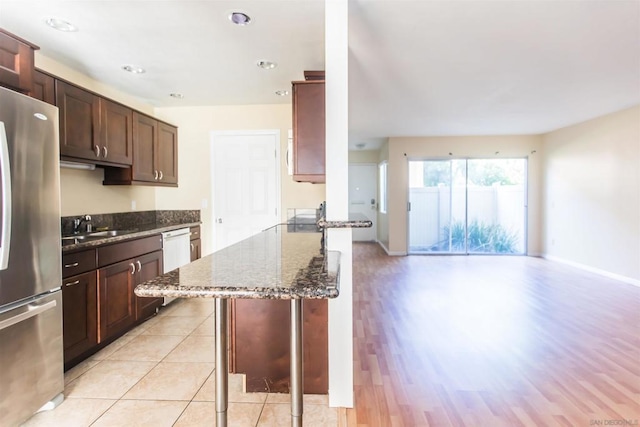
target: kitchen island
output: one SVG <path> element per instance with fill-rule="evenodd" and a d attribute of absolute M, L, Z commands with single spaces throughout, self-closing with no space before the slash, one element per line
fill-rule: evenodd
<path fill-rule="evenodd" d="M 218 427 L 227 425 L 227 380 L 228 372 L 227 333 L 228 299 L 272 299 L 290 300 L 291 404 L 292 425 L 302 426 L 302 299 L 325 299 L 336 298 L 339 293 L 339 269 L 340 253 L 328 250 L 323 254 L 318 233 L 288 233 L 286 225 L 278 225 L 242 241 L 136 287 L 135 293 L 139 296 L 159 297 L 164 296 L 186 298 L 215 298 L 216 418 Z"/>

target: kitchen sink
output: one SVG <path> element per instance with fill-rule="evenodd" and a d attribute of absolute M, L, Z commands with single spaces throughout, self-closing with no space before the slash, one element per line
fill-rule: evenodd
<path fill-rule="evenodd" d="M 111 237 L 118 236 L 131 233 L 135 231 L 131 230 L 107 230 L 105 231 L 93 232 L 88 234 L 87 236 L 96 238 L 97 237 Z"/>

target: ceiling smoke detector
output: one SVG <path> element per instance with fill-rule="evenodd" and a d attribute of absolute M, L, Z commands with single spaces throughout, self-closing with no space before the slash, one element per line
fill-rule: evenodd
<path fill-rule="evenodd" d="M 256 65 L 261 68 L 266 70 L 273 69 L 277 67 L 277 63 L 271 61 L 261 60 L 259 61 L 258 61 Z"/>
<path fill-rule="evenodd" d="M 173 98 L 180 99 L 184 99 L 184 95 L 181 93 L 170 93 L 169 96 Z"/>
<path fill-rule="evenodd" d="M 246 14 L 245 13 L 236 11 L 237 12 L 231 12 L 229 15 L 229 20 L 233 23 L 237 25 L 243 26 L 247 25 L 251 22 L 251 18 Z"/>
<path fill-rule="evenodd" d="M 135 74 L 142 74 L 146 72 L 147 71 L 143 68 L 138 66 L 132 65 L 124 65 L 123 67 L 122 65 L 122 69 L 128 72 Z"/>
<path fill-rule="evenodd" d="M 67 21 L 59 19 L 53 18 L 49 18 L 44 22 L 49 26 L 54 29 L 64 32 L 74 32 L 79 31 L 77 27 Z"/>

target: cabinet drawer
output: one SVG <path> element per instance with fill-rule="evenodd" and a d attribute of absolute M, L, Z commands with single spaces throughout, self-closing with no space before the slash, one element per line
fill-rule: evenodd
<path fill-rule="evenodd" d="M 66 278 L 92 270 L 96 269 L 96 253 L 95 249 L 80 252 L 65 254 L 62 255 L 62 277 Z"/>
<path fill-rule="evenodd" d="M 154 236 L 123 242 L 98 248 L 97 258 L 98 260 L 98 267 L 106 266 L 124 260 L 135 257 L 162 249 L 162 239 L 160 234 Z"/>
<path fill-rule="evenodd" d="M 200 226 L 195 226 L 190 228 L 190 240 L 194 240 L 199 239 L 201 238 L 200 233 Z"/>

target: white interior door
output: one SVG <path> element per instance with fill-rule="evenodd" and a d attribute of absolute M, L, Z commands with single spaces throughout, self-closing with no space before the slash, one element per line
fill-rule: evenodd
<path fill-rule="evenodd" d="M 377 199 L 377 165 L 373 164 L 349 164 L 349 213 L 360 213 L 372 221 L 373 225 L 371 228 L 356 228 L 352 229 L 352 241 L 376 241 Z"/>
<path fill-rule="evenodd" d="M 280 222 L 279 217 L 280 196 L 279 187 L 279 146 L 280 134 L 278 130 L 268 131 L 233 131 L 212 133 L 212 188 L 214 235 L 214 250 L 218 250 L 238 242 Z"/>

